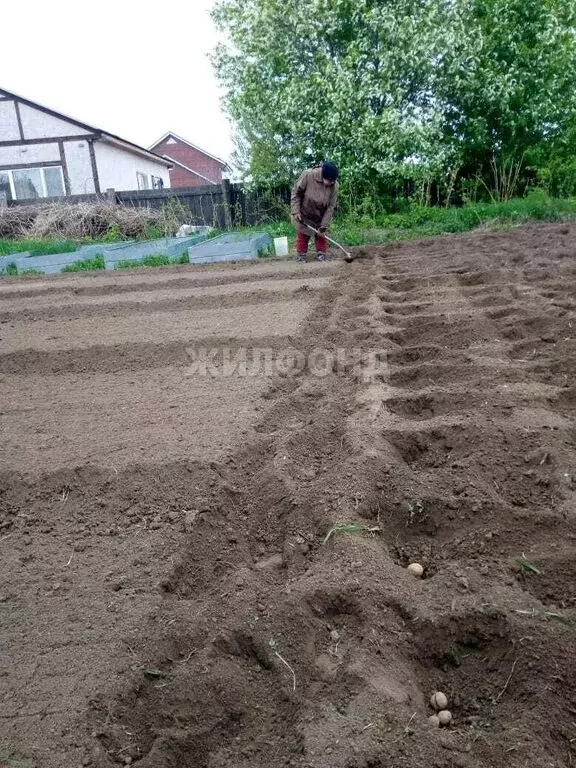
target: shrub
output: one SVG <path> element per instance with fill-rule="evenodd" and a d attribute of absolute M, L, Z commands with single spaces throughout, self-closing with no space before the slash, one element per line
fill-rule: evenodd
<path fill-rule="evenodd" d="M 71 264 L 64 266 L 61 271 L 69 273 L 72 272 L 83 272 L 101 270 L 105 269 L 104 259 L 103 255 L 98 255 L 89 259 L 79 260 Z"/>

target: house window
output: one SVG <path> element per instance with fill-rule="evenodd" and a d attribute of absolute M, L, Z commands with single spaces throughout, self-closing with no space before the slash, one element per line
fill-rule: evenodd
<path fill-rule="evenodd" d="M 52 166 L 45 168 L 29 168 L 0 171 L 0 191 L 6 191 L 8 199 L 30 199 L 48 197 L 59 197 L 65 195 L 64 179 L 61 166 Z"/>
<path fill-rule="evenodd" d="M 150 188 L 148 175 L 137 171 L 137 176 L 138 190 L 146 190 Z"/>
<path fill-rule="evenodd" d="M 23 169 L 11 171 L 14 184 L 15 194 L 16 199 L 24 199 L 44 197 L 47 196 L 43 192 L 41 169 Z"/>
<path fill-rule="evenodd" d="M 164 185 L 164 180 L 160 177 L 155 176 L 151 176 L 152 184 L 152 188 L 155 189 L 163 189 Z"/>
<path fill-rule="evenodd" d="M 56 197 L 65 195 L 64 188 L 62 170 L 59 166 L 55 167 L 50 167 L 43 169 L 43 172 L 47 197 Z"/>

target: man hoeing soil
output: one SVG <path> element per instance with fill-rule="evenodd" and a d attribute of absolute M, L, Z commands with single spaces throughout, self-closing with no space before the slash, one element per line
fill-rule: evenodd
<path fill-rule="evenodd" d="M 291 213 L 292 221 L 298 232 L 296 246 L 298 261 L 307 262 L 308 245 L 311 235 L 315 234 L 315 240 L 317 259 L 321 261 L 326 259 L 328 243 L 325 235 L 333 218 L 338 196 L 338 183 L 339 169 L 332 163 L 325 161 L 322 165 L 305 171 L 294 186 L 291 197 Z"/>

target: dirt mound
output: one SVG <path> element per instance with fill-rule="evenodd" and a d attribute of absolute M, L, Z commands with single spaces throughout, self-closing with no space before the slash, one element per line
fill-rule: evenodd
<path fill-rule="evenodd" d="M 576 229 L 545 225 L 497 235 L 484 233 L 371 249 L 310 296 L 305 323 L 287 332 L 271 324 L 266 343 L 277 334 L 273 353 L 286 355 L 283 365 L 255 377 L 242 427 L 232 429 L 223 445 L 213 441 L 192 462 L 176 449 L 172 463 L 162 466 L 162 440 L 137 467 L 122 458 L 115 469 L 61 469 L 50 476 L 3 479 L 4 526 L 23 562 L 1 607 L 16 622 L 8 642 L 20 681 L 3 677 L 6 740 L 29 764 L 114 766 L 234 768 L 296 766 L 319 768 L 569 766 L 573 761 L 575 694 L 574 492 L 576 485 L 573 300 L 576 269 L 569 253 Z M 214 395 L 223 404 L 217 417 L 205 379 L 190 377 L 188 384 L 199 396 L 196 437 L 243 406 L 237 369 L 226 387 L 218 377 L 224 363 L 217 356 Z M 27 359 L 9 345 L 11 393 L 17 398 L 16 377 L 36 376 L 47 356 L 73 370 L 74 337 L 53 350 L 36 328 L 39 350 Z M 71 691 L 68 706 L 49 694 L 50 664 L 85 659 L 83 673 L 56 678 L 55 691 Z M 434 690 L 445 691 L 454 719 L 449 729 L 431 727 L 429 698 Z M 263 331 L 256 310 L 252 325 L 238 328 L 237 339 L 253 339 L 250 361 Z M 153 430 L 171 447 L 175 419 L 163 411 Z M 151 329 L 151 352 L 168 336 L 166 319 Z M 103 353 L 85 363 L 84 376 L 101 376 Z M 83 340 L 87 323 L 74 312 L 69 322 Z M 414 560 L 424 566 L 424 579 L 415 579 L 405 568 Z M 130 315 L 124 291 L 118 322 L 125 328 Z M 131 332 L 126 344 L 144 350 L 141 331 Z M 134 433 L 150 440 L 144 419 L 134 422 Z M 16 650 L 27 619 L 34 630 Z M 42 738 L 59 747 L 42 757 Z M 227 335 L 234 324 L 232 307 L 224 321 Z M 58 632 L 43 634 L 49 614 Z M 188 404 L 182 399 L 174 410 L 178 421 Z M 110 427 L 120 422 L 113 411 L 105 412 Z M 51 408 L 59 400 L 56 388 L 49 389 Z M 22 447 L 13 439 L 14 467 Z M 197 308 L 202 329 L 206 309 Z M 178 359 L 174 348 L 164 362 Z M 10 424 L 25 424 L 21 413 Z"/>

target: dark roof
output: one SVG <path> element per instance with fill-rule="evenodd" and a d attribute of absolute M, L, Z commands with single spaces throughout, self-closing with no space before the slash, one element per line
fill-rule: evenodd
<path fill-rule="evenodd" d="M 114 134 L 87 124 L 65 114 L 51 109 L 37 102 L 32 101 L 21 96 L 13 92 L 0 88 L 0 93 L 25 104 L 33 108 L 38 109 L 57 118 L 71 122 L 90 133 L 95 134 L 98 139 L 111 139 L 122 143 L 128 150 L 131 149 L 139 154 L 143 154 L 148 156 L 162 164 L 169 167 L 172 165 L 165 158 L 143 147 Z"/>

